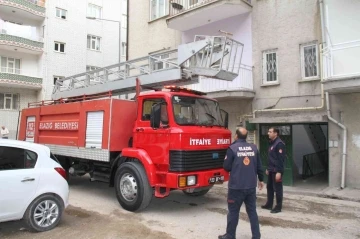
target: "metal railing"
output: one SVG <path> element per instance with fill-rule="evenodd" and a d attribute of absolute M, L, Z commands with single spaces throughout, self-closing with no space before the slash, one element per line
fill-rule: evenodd
<path fill-rule="evenodd" d="M 169 14 L 170 16 L 174 16 L 191 10 L 216 2 L 220 1 L 222 0 L 170 0 L 170 6 Z M 250 4 L 251 4 L 251 0 L 241 0 Z"/>
<path fill-rule="evenodd" d="M 188 87 L 195 90 L 201 91 L 207 93 L 225 91 L 237 91 L 241 90 L 248 91 L 253 91 L 253 81 L 252 66 L 242 65 L 240 67 L 239 76 L 232 81 L 227 81 L 210 78 L 202 77 L 199 79 L 199 83 L 188 85 L 186 86 Z"/>
<path fill-rule="evenodd" d="M 0 67 L 0 72 L 3 73 L 19 74 L 23 73 L 22 72 L 21 69 L 15 68 L 4 67 Z"/>
<path fill-rule="evenodd" d="M 53 92 L 54 93 L 58 91 L 66 91 L 70 89 L 86 87 L 86 86 L 98 84 L 102 84 L 108 81 L 120 80 L 124 80 L 131 77 L 136 77 L 142 75 L 165 70 L 170 69 L 181 68 L 176 64 L 177 56 L 177 50 L 171 50 L 128 61 L 118 64 L 111 65 L 103 68 L 100 67 L 97 69 L 76 75 L 69 77 L 57 80 L 54 87 Z"/>
<path fill-rule="evenodd" d="M 328 171 L 328 150 L 325 150 L 306 155 L 303 156 L 303 160 L 302 175 L 303 179 L 307 179 L 308 178 Z"/>
<path fill-rule="evenodd" d="M 15 31 L 10 27 L 12 26 L 5 26 L 7 27 L 0 28 L 0 34 L 19 37 L 27 39 L 38 42 L 43 42 L 43 38 L 37 35 L 35 35 L 31 34 L 30 28 L 27 26 L 16 26 L 20 29 L 20 31 Z M 23 28 L 23 32 L 22 30 L 21 32 L 21 28 Z M 15 25 L 17 24 L 13 24 L 11 25 Z"/>
<path fill-rule="evenodd" d="M 360 40 L 351 41 L 335 44 L 331 44 L 328 46 L 323 48 L 324 65 L 323 70 L 325 80 L 339 78 L 356 76 L 360 76 L 360 71 L 358 65 L 360 58 Z"/>

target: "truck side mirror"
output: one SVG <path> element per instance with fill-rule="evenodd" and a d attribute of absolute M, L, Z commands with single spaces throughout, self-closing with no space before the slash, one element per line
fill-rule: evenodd
<path fill-rule="evenodd" d="M 150 123 L 152 128 L 159 128 L 160 126 L 161 109 L 161 103 L 159 103 L 154 105 L 153 105 L 151 110 Z"/>
<path fill-rule="evenodd" d="M 228 124 L 229 118 L 228 120 L 229 116 L 228 112 L 227 112 L 224 110 L 220 109 L 221 114 L 223 121 L 224 125 L 223 125 L 227 130 L 228 128 Z"/>

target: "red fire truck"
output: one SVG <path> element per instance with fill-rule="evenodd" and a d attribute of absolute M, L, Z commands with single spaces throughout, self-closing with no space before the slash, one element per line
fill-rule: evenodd
<path fill-rule="evenodd" d="M 231 133 L 228 129 L 228 114 L 221 109 L 217 101 L 207 97 L 202 92 L 178 86 L 168 86 L 159 88 L 167 83 L 190 82 L 199 74 L 231 81 L 236 75 L 235 62 L 228 55 L 237 54 L 232 48 L 239 43 L 225 37 L 204 37 L 189 44 L 185 48 L 179 47 L 177 64 L 158 55 L 148 56 L 148 65 L 135 65 L 136 61 L 127 62 L 59 80 L 56 84 L 51 101 L 44 101 L 32 104 L 22 111 L 19 135 L 19 139 L 47 145 L 70 175 L 82 176 L 88 172 L 92 181 L 104 181 L 115 187 L 117 198 L 123 208 L 130 211 L 145 209 L 153 197 L 167 197 L 171 191 L 178 189 L 191 196 L 200 196 L 206 194 L 215 183 L 227 181 L 229 176 L 222 167 L 227 148 L 231 142 Z M 130 90 L 136 90 L 136 96 L 133 100 L 121 99 L 114 95 L 123 93 Z M 146 82 L 141 87 L 153 90 L 140 93 L 138 79 Z M 200 66 L 198 61 L 202 58 L 209 61 L 206 66 Z M 184 54 L 180 49 L 186 49 Z M 164 52 L 168 56 L 172 53 Z M 115 75 L 115 79 L 110 78 Z"/>

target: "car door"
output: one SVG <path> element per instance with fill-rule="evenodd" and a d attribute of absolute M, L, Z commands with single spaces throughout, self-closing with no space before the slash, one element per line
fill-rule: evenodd
<path fill-rule="evenodd" d="M 38 156 L 35 152 L 17 147 L 12 147 L 0 145 L 0 217 L 0 221 L 14 220 L 22 218 L 24 212 L 35 195 L 39 179 L 39 170 L 35 167 L 38 160 Z"/>

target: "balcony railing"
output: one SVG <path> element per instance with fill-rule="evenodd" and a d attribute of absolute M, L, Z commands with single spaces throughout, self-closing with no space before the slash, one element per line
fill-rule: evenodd
<path fill-rule="evenodd" d="M 173 16 L 188 11 L 216 2 L 220 1 L 222 0 L 170 0 L 170 16 Z M 240 0 L 248 3 L 251 4 L 251 0 Z"/>
<path fill-rule="evenodd" d="M 359 66 L 360 56 L 360 40 L 351 41 L 332 45 L 331 45 L 323 49 L 324 63 L 323 69 L 324 75 L 325 80 L 337 79 L 360 76 L 360 70 Z"/>
<path fill-rule="evenodd" d="M 11 83 L 11 82 L 22 83 L 28 84 L 37 85 L 41 86 L 42 82 L 42 78 L 38 77 L 30 76 L 33 75 L 26 72 L 25 71 L 24 73 L 22 69 L 15 68 L 5 67 L 0 67 L 0 82 L 3 81 Z"/>
<path fill-rule="evenodd" d="M 23 36 L 20 35 L 22 35 L 21 33 L 17 34 L 17 33 L 12 34 L 8 34 L 6 29 L 0 29 L 0 42 L 10 42 L 14 43 L 11 45 L 25 46 L 29 46 L 26 48 L 30 48 L 37 51 L 42 50 L 43 46 L 44 46 L 43 39 L 40 37 L 34 37 L 27 38 Z"/>
<path fill-rule="evenodd" d="M 0 0 L 0 4 L 11 6 L 22 9 L 35 14 L 38 15 L 45 17 L 45 0 Z"/>

